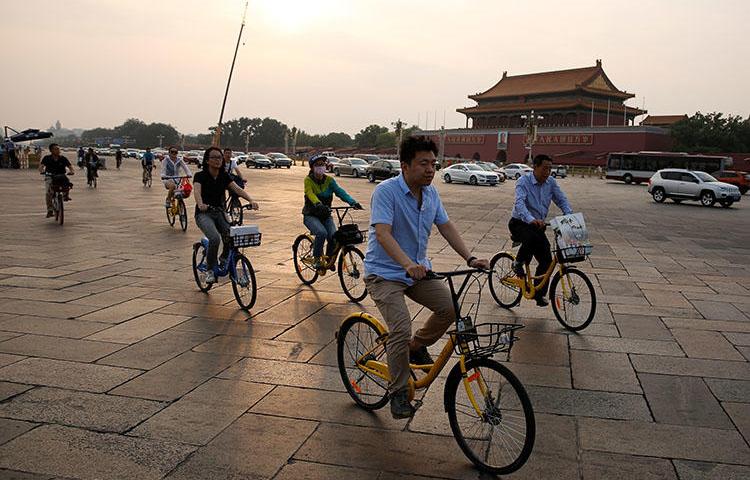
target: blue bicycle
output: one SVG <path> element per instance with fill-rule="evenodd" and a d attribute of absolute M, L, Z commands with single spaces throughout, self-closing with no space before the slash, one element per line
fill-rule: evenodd
<path fill-rule="evenodd" d="M 229 251 L 227 260 L 214 268 L 214 272 L 217 282 L 220 277 L 229 276 L 232 284 L 232 289 L 236 300 L 242 310 L 248 310 L 255 305 L 257 293 L 257 285 L 254 270 L 250 261 L 240 250 L 246 247 L 253 247 L 261 245 L 261 233 L 257 231 L 257 227 L 251 226 L 236 226 L 231 228 L 229 236 L 222 241 L 229 242 Z M 206 293 L 212 288 L 213 283 L 206 283 L 206 274 L 208 270 L 206 263 L 206 257 L 208 246 L 208 239 L 204 236 L 200 242 L 196 242 L 193 246 L 192 267 L 196 283 L 201 291 Z M 250 209 L 251 205 L 244 205 L 242 209 Z"/>

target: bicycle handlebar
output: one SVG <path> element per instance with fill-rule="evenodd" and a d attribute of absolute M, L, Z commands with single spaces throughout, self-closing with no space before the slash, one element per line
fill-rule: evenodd
<path fill-rule="evenodd" d="M 179 179 L 187 179 L 192 178 L 189 176 L 162 176 L 161 179 L 163 180 L 172 179 L 170 180 Z"/>
<path fill-rule="evenodd" d="M 444 279 L 450 277 L 475 273 L 489 274 L 491 271 L 486 269 L 478 268 L 468 268 L 470 269 L 465 269 L 449 271 L 437 272 L 432 270 L 428 270 L 424 279 Z M 406 273 L 407 278 L 411 278 L 407 271 Z"/>

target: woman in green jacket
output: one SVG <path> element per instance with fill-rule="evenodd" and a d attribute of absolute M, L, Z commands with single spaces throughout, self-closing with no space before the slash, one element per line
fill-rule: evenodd
<path fill-rule="evenodd" d="M 338 229 L 331 215 L 331 204 L 335 195 L 355 209 L 362 209 L 362 206 L 337 184 L 333 177 L 326 174 L 327 157 L 320 155 L 315 155 L 309 161 L 310 171 L 304 180 L 304 193 L 305 203 L 302 211 L 304 224 L 315 237 L 313 248 L 313 253 L 316 262 L 315 267 L 319 270 L 325 270 L 325 266 L 321 259 L 325 242 L 327 241 L 326 255 L 330 256 L 334 248 L 334 235 Z"/>

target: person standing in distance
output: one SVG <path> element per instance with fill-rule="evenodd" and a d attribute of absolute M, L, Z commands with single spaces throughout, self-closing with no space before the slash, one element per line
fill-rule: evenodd
<path fill-rule="evenodd" d="M 437 146 L 429 138 L 420 136 L 406 138 L 400 146 L 401 175 L 385 180 L 374 189 L 371 202 L 371 216 L 365 262 L 365 281 L 367 289 L 386 323 L 390 332 L 387 342 L 387 359 L 391 380 L 389 387 L 391 413 L 394 418 L 407 418 L 413 416 L 415 409 L 408 400 L 409 363 L 425 365 L 434 363 L 426 347 L 435 343 L 455 321 L 455 313 L 450 291 L 442 280 L 425 278 L 432 265 L 427 256 L 428 240 L 433 225 L 470 267 L 487 269 L 490 261 L 474 257 L 464 243 L 457 229 L 448 217 L 436 188 L 431 185 L 434 177 Z M 412 338 L 411 316 L 405 301 L 405 296 L 434 312 Z"/>
<path fill-rule="evenodd" d="M 533 171 L 519 178 L 515 187 L 515 201 L 511 219 L 508 225 L 512 239 L 522 243 L 515 260 L 512 265 L 514 273 L 520 277 L 525 277 L 524 266 L 531 261 L 532 256 L 538 261 L 535 276 L 544 275 L 552 261 L 549 242 L 545 233 L 546 226 L 545 222 L 552 200 L 566 215 L 573 213 L 567 198 L 557 183 L 555 179 L 550 177 L 553 162 L 549 156 L 542 154 L 535 157 L 533 161 Z M 544 288 L 537 290 L 535 298 L 537 305 L 545 308 L 549 303 L 545 298 L 547 291 L 547 283 Z"/>

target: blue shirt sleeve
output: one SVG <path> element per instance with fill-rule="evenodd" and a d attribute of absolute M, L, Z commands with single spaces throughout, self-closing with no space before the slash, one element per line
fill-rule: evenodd
<path fill-rule="evenodd" d="M 445 224 L 450 220 L 446 211 L 444 207 L 441 199 L 436 189 L 434 189 L 433 192 L 437 204 L 436 213 L 434 221 L 435 225 L 441 225 Z"/>
<path fill-rule="evenodd" d="M 522 176 L 517 182 L 515 188 L 515 211 L 521 215 L 523 221 L 530 224 L 535 218 L 527 209 L 526 202 L 528 191 L 527 186 L 528 180 L 528 176 Z"/>
<path fill-rule="evenodd" d="M 371 201 L 371 216 L 370 225 L 382 224 L 393 225 L 394 217 L 394 204 L 393 193 L 386 188 L 382 188 L 383 183 L 374 189 Z"/>
<path fill-rule="evenodd" d="M 350 205 L 357 203 L 343 188 L 342 189 L 332 177 L 331 179 L 331 186 L 335 194 L 344 201 Z"/>
<path fill-rule="evenodd" d="M 567 215 L 573 213 L 572 209 L 566 196 L 562 190 L 555 180 L 553 184 L 552 193 L 552 198 L 555 204 L 562 210 L 563 214 Z"/>

